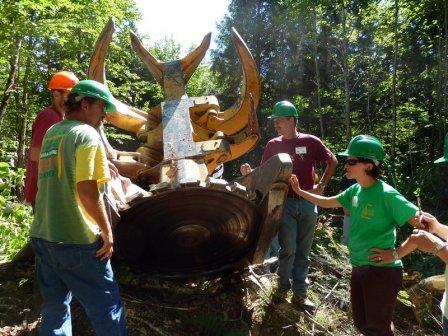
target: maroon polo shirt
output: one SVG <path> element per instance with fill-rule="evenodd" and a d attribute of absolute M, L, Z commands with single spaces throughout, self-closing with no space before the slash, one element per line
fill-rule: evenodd
<path fill-rule="evenodd" d="M 322 142 L 318 137 L 309 134 L 299 133 L 298 136 L 292 139 L 284 139 L 282 135 L 273 139 L 268 142 L 264 151 L 262 159 L 262 164 L 274 155 L 281 153 L 286 153 L 290 155 L 293 165 L 292 173 L 297 176 L 301 187 L 304 190 L 309 190 L 313 188 L 313 178 L 315 169 L 315 165 L 319 162 L 325 162 L 332 157 L 332 153 Z M 294 193 L 290 186 L 288 193 L 288 197 L 292 197 Z"/>
<path fill-rule="evenodd" d="M 39 112 L 38 113 L 32 126 L 32 130 L 31 141 L 30 147 L 41 147 L 44 135 L 51 126 L 63 120 L 63 116 L 57 111 L 50 106 Z M 32 204 L 34 204 L 37 191 L 37 185 L 38 163 L 37 161 L 31 161 L 30 156 L 27 161 L 26 167 L 25 186 L 24 192 L 26 201 Z"/>

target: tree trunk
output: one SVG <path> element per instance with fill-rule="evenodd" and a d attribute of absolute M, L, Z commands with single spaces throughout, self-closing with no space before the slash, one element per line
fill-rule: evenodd
<path fill-rule="evenodd" d="M 321 136 L 322 140 L 325 136 L 324 129 L 324 122 L 322 113 L 321 96 L 321 88 L 319 68 L 319 61 L 317 43 L 317 14 L 316 3 L 314 3 L 313 10 L 313 42 L 314 56 L 315 70 L 316 90 L 317 90 L 316 94 L 317 98 L 317 109 L 319 112 L 319 117 Z"/>
<path fill-rule="evenodd" d="M 3 120 L 4 114 L 10 98 L 12 92 L 13 92 L 16 82 L 17 72 L 18 74 L 20 52 L 22 41 L 22 37 L 17 37 L 14 44 L 13 48 L 11 52 L 10 65 L 10 69 L 8 77 L 4 91 L 2 99 L 0 102 L 0 129 Z"/>
<path fill-rule="evenodd" d="M 367 81 L 367 87 L 366 111 L 366 115 L 368 124 L 367 125 L 367 130 L 368 134 L 371 134 L 372 132 L 372 128 L 370 112 L 370 99 L 371 91 L 370 78 L 368 78 Z"/>
<path fill-rule="evenodd" d="M 432 113 L 430 108 L 428 115 L 429 119 L 429 123 L 434 125 L 431 131 L 431 140 L 429 145 L 428 156 L 429 160 L 431 161 L 435 160 L 436 152 L 441 146 L 440 145 L 442 139 L 444 127 L 444 122 L 443 97 L 444 87 L 443 83 L 445 75 L 444 67 L 443 44 L 443 32 L 441 27 L 440 32 L 440 37 L 439 35 L 437 46 L 434 46 L 434 52 L 437 57 L 437 76 L 435 80 L 436 87 L 435 98 L 434 112 Z"/>
<path fill-rule="evenodd" d="M 20 105 L 19 126 L 18 142 L 17 155 L 17 167 L 23 167 L 25 163 L 25 145 L 27 128 L 28 120 L 27 115 L 27 111 L 29 91 L 29 75 L 31 68 L 32 52 L 34 45 L 33 39 L 30 37 L 29 46 L 29 51 L 25 67 L 25 72 L 23 78 L 22 89 L 23 89 L 20 101 Z"/>
<path fill-rule="evenodd" d="M 392 95 L 391 99 L 393 116 L 392 135 L 391 158 L 393 168 L 395 166 L 396 152 L 396 139 L 397 117 L 396 89 L 397 83 L 397 75 L 398 53 L 398 15 L 399 7 L 398 0 L 395 0 L 395 6 L 394 4 L 395 9 L 394 16 L 394 39 L 393 66 L 392 89 Z M 393 170 L 393 174 L 395 174 L 394 169 Z"/>
<path fill-rule="evenodd" d="M 348 55 L 348 38 L 346 16 L 347 18 L 347 10 L 346 6 L 345 1 L 342 1 L 342 9 L 341 13 L 342 17 L 342 31 L 343 35 L 342 42 L 342 49 L 343 67 L 344 89 L 344 109 L 346 129 L 346 137 L 350 140 L 352 132 L 351 130 L 350 109 L 350 97 L 349 78 Z"/>
<path fill-rule="evenodd" d="M 445 119 L 448 113 L 448 96 L 447 98 L 448 92 L 448 32 L 448 5 L 446 1 L 444 3 L 444 28 L 442 41 L 441 58 L 442 66 L 441 80 L 442 90 L 441 94 L 442 100 L 441 116 L 442 124 L 442 132 L 443 134 L 441 138 L 443 140 L 443 136 L 446 131 L 445 123 Z"/>

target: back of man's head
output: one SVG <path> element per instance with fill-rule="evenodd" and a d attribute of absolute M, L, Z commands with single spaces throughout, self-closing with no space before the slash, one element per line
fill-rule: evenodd
<path fill-rule="evenodd" d="M 81 106 L 82 100 L 86 100 L 90 105 L 98 99 L 103 100 L 105 104 L 105 113 L 111 113 L 116 111 L 116 101 L 111 93 L 107 87 L 103 84 L 93 80 L 82 80 L 74 86 L 69 95 L 66 103 L 67 115 L 68 115 L 81 110 Z"/>
<path fill-rule="evenodd" d="M 59 71 L 54 74 L 50 80 L 48 86 L 48 90 L 53 91 L 53 90 L 66 92 L 71 90 L 79 81 L 79 80 L 74 73 L 66 71 Z"/>
<path fill-rule="evenodd" d="M 86 100 L 89 104 L 89 105 L 94 103 L 98 98 L 83 96 L 77 93 L 70 93 L 66 102 L 65 101 L 66 111 L 66 116 L 71 115 L 74 113 L 79 112 L 81 109 L 82 99 Z"/>

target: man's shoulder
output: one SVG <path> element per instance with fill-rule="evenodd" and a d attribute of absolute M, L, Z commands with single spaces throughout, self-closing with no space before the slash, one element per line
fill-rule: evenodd
<path fill-rule="evenodd" d="M 81 122 L 73 122 L 71 126 L 72 131 L 76 134 L 81 136 L 86 137 L 97 139 L 99 138 L 99 134 L 96 129 L 89 125 L 89 124 Z"/>
<path fill-rule="evenodd" d="M 301 139 L 309 141 L 322 143 L 322 140 L 318 137 L 314 135 L 306 133 L 299 133 L 298 138 L 299 139 Z"/>
<path fill-rule="evenodd" d="M 50 127 L 63 119 L 62 116 L 51 107 L 46 107 L 37 113 L 33 123 L 33 133 L 36 132 L 36 133 L 43 132 L 47 131 L 49 127 Z"/>
<path fill-rule="evenodd" d="M 281 136 L 277 136 L 279 137 L 272 138 L 272 139 L 268 141 L 268 144 L 272 144 L 281 143 L 283 139 L 283 137 Z"/>
<path fill-rule="evenodd" d="M 322 141 L 316 136 L 309 134 L 304 133 L 300 133 L 295 137 L 290 139 L 286 139 L 282 136 L 275 137 L 268 141 L 267 145 L 284 145 L 305 144 L 303 143 L 312 144 L 322 144 Z"/>
<path fill-rule="evenodd" d="M 63 132 L 67 134 L 67 136 L 82 136 L 89 137 L 98 138 L 99 136 L 98 132 L 91 126 L 85 123 L 74 120 L 68 120 L 66 119 L 54 125 L 50 130 L 53 132 Z"/>
<path fill-rule="evenodd" d="M 55 122 L 57 122 L 63 119 L 62 115 L 58 112 L 51 106 L 48 106 L 37 113 L 35 122 L 39 122 L 41 120 L 55 120 Z"/>
<path fill-rule="evenodd" d="M 396 189 L 387 183 L 380 179 L 376 179 L 375 183 L 371 189 L 371 193 L 372 197 L 379 197 L 380 194 L 382 196 L 381 197 L 386 203 L 400 194 Z"/>
<path fill-rule="evenodd" d="M 40 111 L 37 113 L 59 113 L 52 107 L 54 106 L 49 105 L 51 106 L 48 106 L 44 108 Z"/>

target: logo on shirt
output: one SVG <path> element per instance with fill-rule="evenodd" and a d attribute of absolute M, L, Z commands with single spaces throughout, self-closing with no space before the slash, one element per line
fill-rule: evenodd
<path fill-rule="evenodd" d="M 371 204 L 367 204 L 362 208 L 361 213 L 361 218 L 366 219 L 372 219 L 374 215 L 373 205 Z"/>

